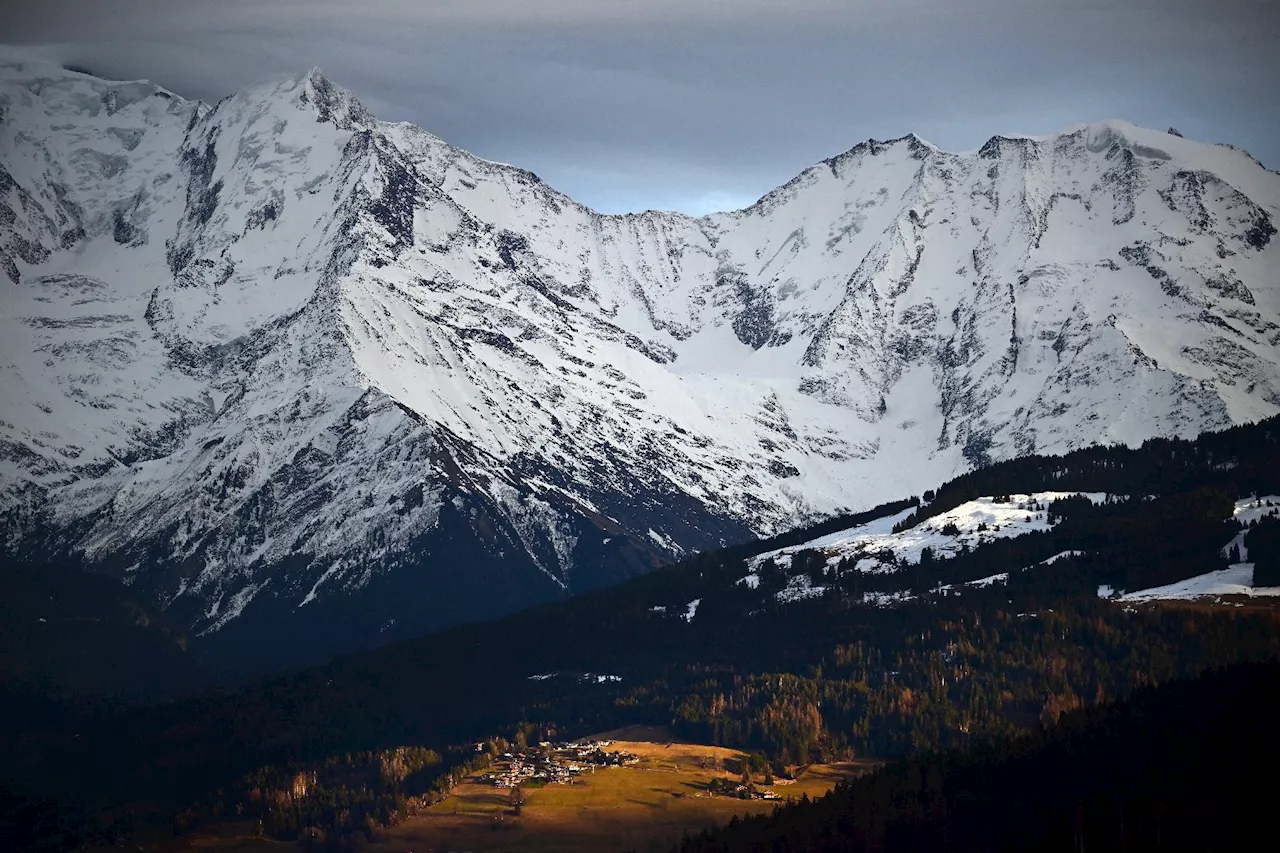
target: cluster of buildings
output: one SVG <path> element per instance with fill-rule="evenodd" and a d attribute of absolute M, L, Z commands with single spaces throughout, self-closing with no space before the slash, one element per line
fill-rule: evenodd
<path fill-rule="evenodd" d="M 781 796 L 772 790 L 755 788 L 753 785 L 737 784 L 733 789 L 729 796 L 734 796 L 740 799 L 763 800 L 782 800 Z"/>
<path fill-rule="evenodd" d="M 704 794 L 706 796 L 720 796 L 748 800 L 782 800 L 781 796 L 775 792 L 766 788 L 757 788 L 754 783 L 748 782 L 738 783 L 728 778 L 720 777 L 711 780 Z M 790 783 L 791 779 L 785 782 Z"/>
<path fill-rule="evenodd" d="M 556 744 L 545 742 L 523 751 L 503 753 L 496 771 L 485 776 L 497 788 L 513 788 L 532 781 L 567 784 L 582 772 L 594 772 L 596 767 L 630 765 L 638 763 L 639 757 L 623 751 L 605 751 L 612 741 L 589 741 L 591 742 Z"/>

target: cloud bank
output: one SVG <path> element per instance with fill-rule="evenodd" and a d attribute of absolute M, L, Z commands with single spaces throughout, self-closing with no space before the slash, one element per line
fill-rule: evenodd
<path fill-rule="evenodd" d="M 557 188 L 602 211 L 622 212 L 654 207 L 693 212 L 745 205 L 806 167 L 869 137 L 890 138 L 912 132 L 950 150 L 971 150 L 995 133 L 1049 133 L 1075 123 L 1114 117 L 1244 147 L 1272 169 L 1280 162 L 1280 4 L 1263 0 L 1079 0 L 1069 3 L 1034 0 L 789 0 L 644 0 L 434 0 L 363 0 L 355 3 L 158 0 L 43 0 L 0 10 L 0 61 L 39 56 L 117 78 L 149 78 L 183 95 L 214 101 L 245 85 L 319 65 L 333 81 L 354 91 L 380 119 L 410 121 L 481 156 L 530 168 Z"/>

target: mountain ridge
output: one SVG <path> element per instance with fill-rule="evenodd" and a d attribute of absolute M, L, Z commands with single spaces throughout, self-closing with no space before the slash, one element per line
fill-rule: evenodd
<path fill-rule="evenodd" d="M 1 511 L 11 556 L 50 551 L 134 583 L 209 642 L 240 631 L 244 639 L 322 633 L 326 621 L 359 622 L 326 649 L 296 642 L 304 659 L 604 585 L 689 553 L 914 493 L 965 469 L 1015 455 L 1202 431 L 1280 412 L 1280 302 L 1268 249 L 1280 209 L 1280 180 L 1244 155 L 1111 121 L 1044 138 L 994 137 L 974 154 L 948 154 L 913 137 L 862 144 L 808 169 L 743 210 L 695 218 L 668 212 L 604 216 L 566 198 L 527 171 L 478 159 L 409 124 L 383 123 L 316 71 L 258 85 L 208 107 L 146 83 L 111 83 L 56 70 L 9 66 L 0 72 L 0 265 L 8 272 L 1 388 L 14 403 L 4 421 Z"/>

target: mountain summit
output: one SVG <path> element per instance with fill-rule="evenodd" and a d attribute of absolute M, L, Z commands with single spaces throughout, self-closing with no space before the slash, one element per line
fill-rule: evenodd
<path fill-rule="evenodd" d="M 810 168 L 747 209 L 697 218 L 672 213 L 602 216 L 551 189 L 529 172 L 479 159 L 412 125 L 383 123 L 317 71 L 252 88 L 208 107 L 144 82 L 111 82 L 49 66 L 0 68 L 0 395 L 0 516 L 6 550 L 20 560 L 60 556 L 133 584 L 235 667 L 300 662 L 600 586 L 695 551 L 917 492 L 970 467 L 1022 454 L 1199 432 L 1280 413 L 1280 277 L 1274 241 L 1280 178 L 1240 152 L 1110 120 L 1043 137 L 994 137 L 978 151 L 952 155 L 916 138 L 866 142 Z"/>

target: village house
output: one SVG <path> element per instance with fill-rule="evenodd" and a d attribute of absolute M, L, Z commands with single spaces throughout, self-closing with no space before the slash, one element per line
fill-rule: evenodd
<path fill-rule="evenodd" d="M 531 781 L 543 781 L 550 784 L 572 784 L 575 777 L 590 767 L 592 771 L 597 767 L 633 765 L 639 762 L 639 757 L 621 750 L 609 752 L 603 750 L 613 741 L 595 741 L 583 743 L 569 743 L 557 745 L 550 742 L 541 742 L 536 749 L 503 753 L 498 770 L 484 777 L 497 788 L 513 788 Z"/>

